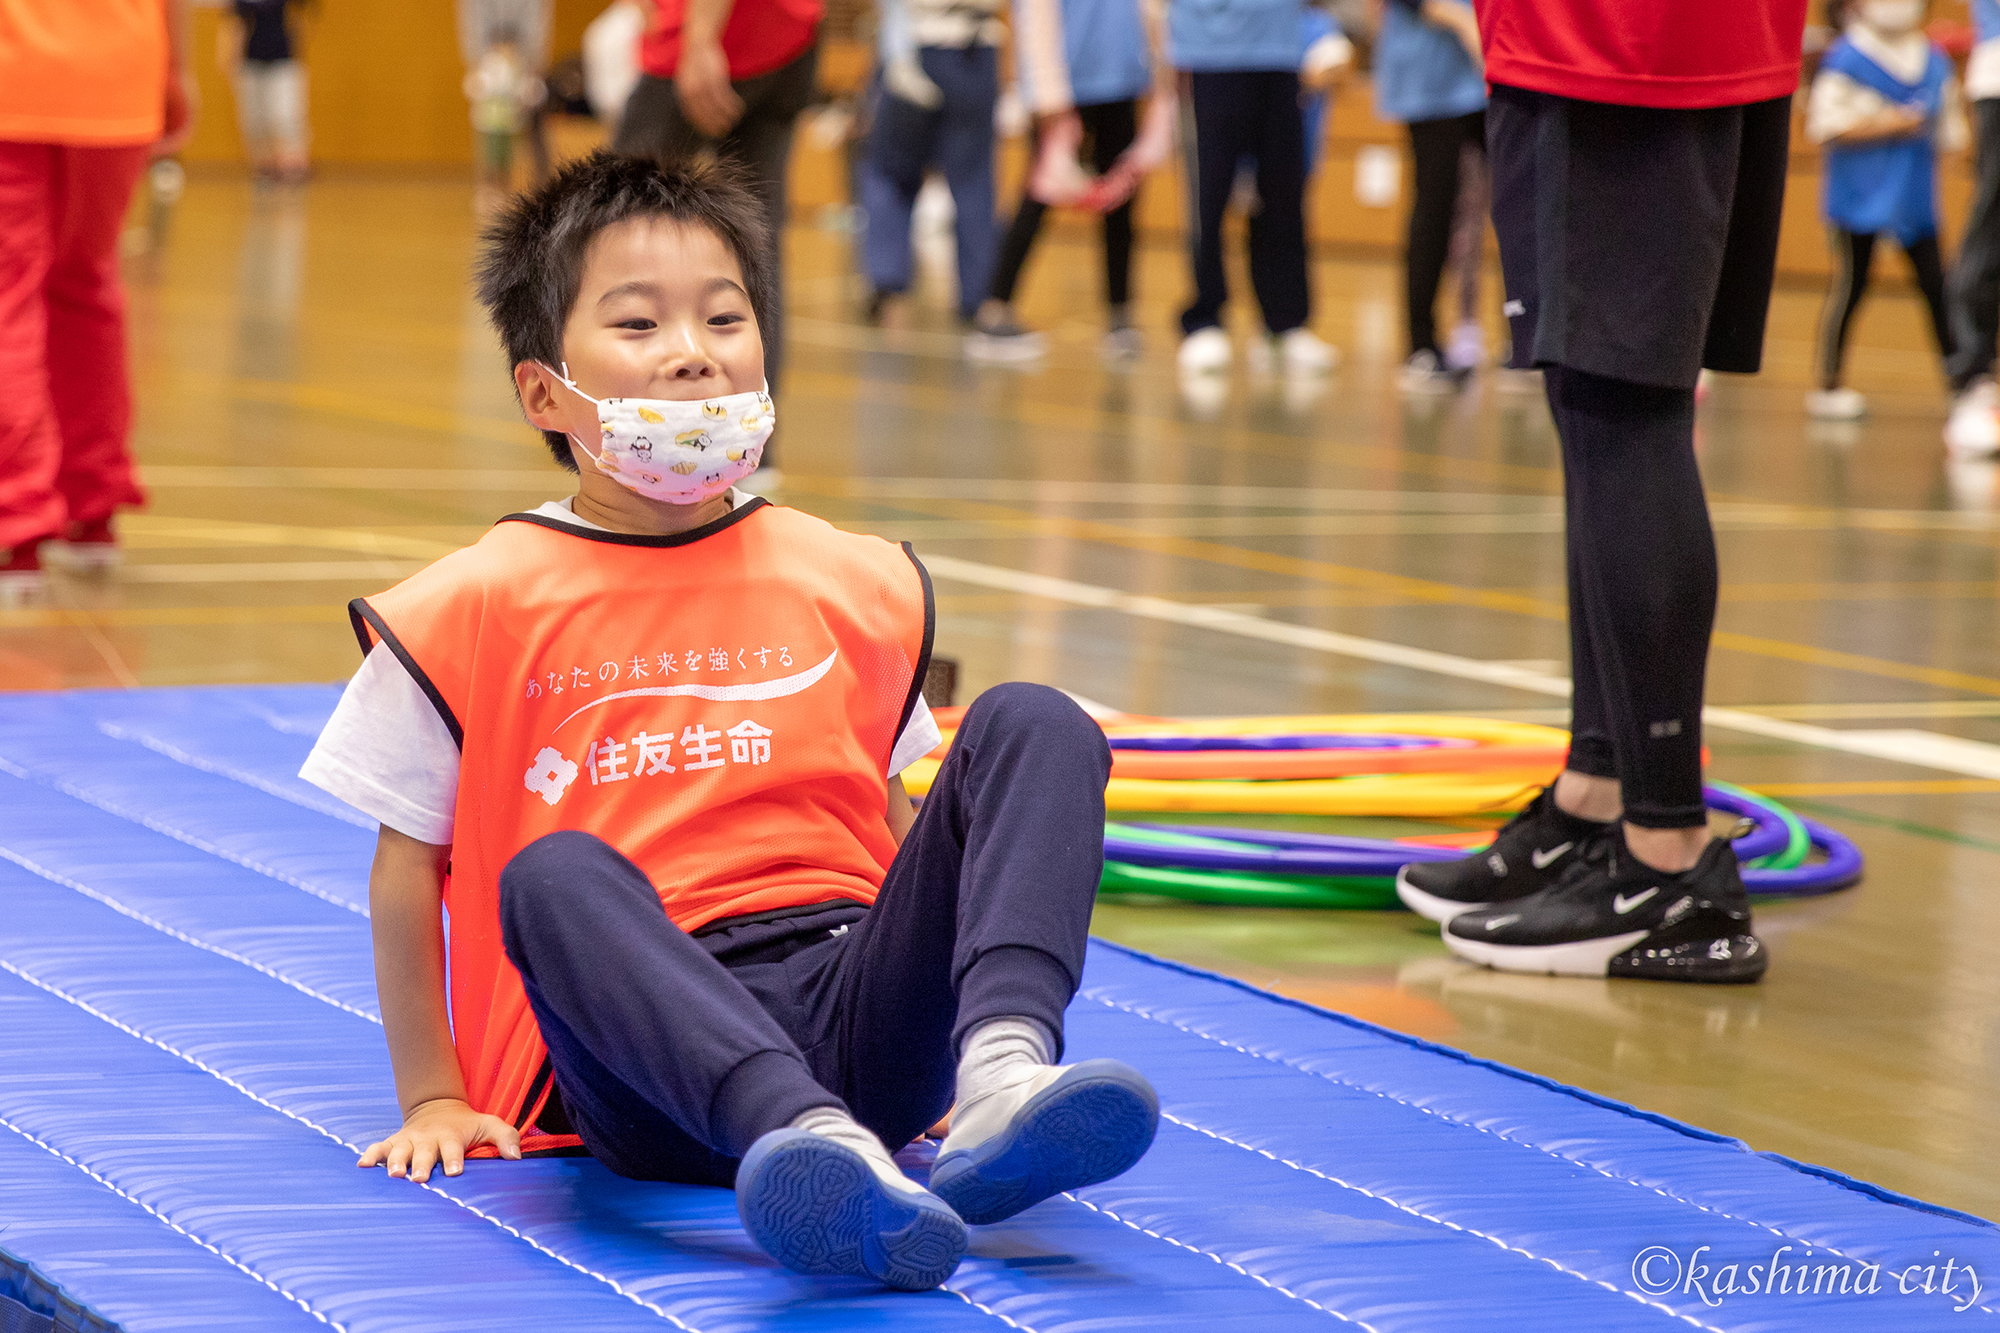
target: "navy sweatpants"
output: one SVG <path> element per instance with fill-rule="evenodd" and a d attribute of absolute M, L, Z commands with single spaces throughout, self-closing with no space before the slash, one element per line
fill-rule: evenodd
<path fill-rule="evenodd" d="M 1228 293 L 1223 247 L 1223 225 L 1239 164 L 1246 155 L 1256 160 L 1256 183 L 1261 206 L 1247 223 L 1250 278 L 1267 330 L 1275 336 L 1305 325 L 1310 315 L 1309 275 L 1304 213 L 1306 150 L 1296 71 L 1196 71 L 1189 75 L 1190 101 L 1183 120 L 1186 166 L 1188 170 L 1195 300 L 1181 315 L 1184 335 L 1220 324 Z"/>
<path fill-rule="evenodd" d="M 594 1157 L 628 1178 L 729 1186 L 740 1157 L 758 1137 L 816 1106 L 843 1106 L 894 1150 L 937 1121 L 952 1102 L 959 1042 L 979 1022 L 1006 1015 L 1036 1018 L 1061 1038 L 1063 1012 L 1079 983 L 1090 914 L 1102 866 L 1104 793 L 1111 757 L 1101 731 L 1071 700 L 1047 687 L 1009 683 L 975 701 L 871 909 L 846 900 L 716 922 L 691 936 L 670 922 L 648 877 L 616 850 L 588 833 L 562 831 L 537 840 L 511 859 L 500 877 L 503 938 L 549 1048 L 563 1111 Z"/>

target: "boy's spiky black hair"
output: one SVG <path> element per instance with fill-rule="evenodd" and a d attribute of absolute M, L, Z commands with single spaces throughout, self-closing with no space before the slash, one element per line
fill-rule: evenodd
<path fill-rule="evenodd" d="M 563 168 L 548 183 L 519 197 L 486 229 L 476 273 L 477 292 L 502 340 L 510 368 L 527 360 L 555 367 L 563 360 L 562 333 L 578 293 L 585 256 L 592 240 L 609 226 L 637 217 L 661 217 L 710 229 L 732 251 L 741 267 L 752 308 L 762 328 L 772 297 L 772 260 L 762 207 L 743 169 L 708 157 L 658 161 L 600 150 Z M 576 470 L 567 438 L 560 432 L 542 432 L 559 465 Z"/>

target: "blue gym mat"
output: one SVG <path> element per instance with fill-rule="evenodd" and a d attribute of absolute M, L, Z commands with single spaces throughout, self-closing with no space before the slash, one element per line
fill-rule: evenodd
<path fill-rule="evenodd" d="M 623 1182 L 586 1158 L 472 1163 L 462 1178 L 415 1187 L 353 1162 L 397 1117 L 372 980 L 365 886 L 375 833 L 366 819 L 293 776 L 338 695 L 335 686 L 0 695 L 0 1329 L 287 1330 L 800 1329 L 1259 1330 L 1344 1324 L 1376 1329 L 1958 1329 L 2000 1309 L 2000 1231 L 1988 1223 L 1751 1150 L 1743 1144 L 1223 979 L 1097 942 L 1069 1018 L 1071 1057 L 1118 1055 L 1155 1080 L 1164 1112 L 1156 1147 L 1130 1174 L 975 1231 L 970 1255 L 944 1291 L 913 1295 L 779 1270 L 743 1234 L 727 1191 Z M 1785 1290 L 1764 1290 L 1775 1259 Z"/>

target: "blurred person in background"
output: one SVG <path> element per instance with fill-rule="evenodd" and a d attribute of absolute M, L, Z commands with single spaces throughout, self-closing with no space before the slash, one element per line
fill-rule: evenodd
<path fill-rule="evenodd" d="M 551 0 L 457 0 L 457 18 L 461 54 L 467 73 L 463 86 L 475 136 L 475 211 L 483 216 L 499 205 L 512 190 L 513 153 L 516 136 L 526 133 L 532 159 L 533 179 L 538 183 L 546 180 L 552 170 L 542 113 L 545 101 Z"/>
<path fill-rule="evenodd" d="M 605 126 L 609 136 L 615 138 L 626 104 L 640 77 L 638 48 L 647 24 L 648 10 L 639 0 L 614 0 L 587 27 L 581 41 L 586 94 L 594 116 Z"/>
<path fill-rule="evenodd" d="M 1131 166 L 1140 122 L 1139 99 L 1151 89 L 1170 104 L 1159 109 L 1170 117 L 1173 92 L 1170 78 L 1156 88 L 1147 20 L 1139 0 L 1022 0 L 1015 9 L 1016 68 L 1021 100 L 1034 117 L 1029 144 L 1030 163 L 1040 160 L 1046 137 L 1057 136 L 1072 155 L 1085 155 L 1098 176 L 1116 179 L 1122 165 Z M 985 301 L 980 305 L 965 348 L 972 359 L 1006 362 L 1029 361 L 1044 354 L 1044 338 L 1020 324 L 1013 304 L 1016 287 L 1051 203 L 1037 196 L 1032 172 L 999 252 Z M 1136 177 L 1100 210 L 1108 328 L 1100 348 L 1108 360 L 1130 359 L 1141 351 L 1144 343 L 1132 320 L 1130 278 L 1133 239 L 1132 214 Z"/>
<path fill-rule="evenodd" d="M 1866 414 L 1865 398 L 1843 384 L 1844 355 L 1853 320 L 1866 293 L 1875 244 L 1882 234 L 1892 235 L 1908 257 L 1928 309 L 1939 354 L 1948 360 L 1955 350 L 1945 302 L 1943 262 L 1938 235 L 1936 160 L 1938 153 L 1963 150 L 1967 132 L 1951 61 L 1924 33 L 1925 0 L 1860 0 L 1859 4 L 1834 5 L 1828 15 L 1843 30 L 1822 57 L 1808 97 L 1805 135 L 1824 150 L 1822 209 L 1829 231 L 1835 266 L 1819 322 L 1816 359 L 1817 387 L 1804 400 L 1809 415 L 1822 420 L 1854 420 Z"/>
<path fill-rule="evenodd" d="M 709 149 L 745 164 L 765 213 L 774 296 L 762 321 L 766 380 L 774 397 L 779 394 L 784 353 L 783 237 L 787 218 L 787 172 L 795 122 L 816 95 L 818 30 L 824 14 L 824 0 L 647 0 L 653 10 L 639 46 L 641 77 L 625 104 L 613 147 L 619 153 L 670 159 Z M 743 488 L 765 490 L 779 484 L 777 438 L 766 441 L 761 466 Z"/>
<path fill-rule="evenodd" d="M 1300 77 L 1304 5 L 1298 0 L 1167 0 L 1169 43 L 1173 64 L 1186 75 L 1187 100 L 1181 139 L 1189 185 L 1194 301 L 1182 314 L 1178 364 L 1182 374 L 1197 377 L 1224 372 L 1233 358 L 1233 345 L 1221 321 L 1228 298 L 1223 227 L 1242 159 L 1255 158 L 1258 206 L 1248 225 L 1249 271 L 1266 333 L 1252 344 L 1252 368 L 1275 364 L 1288 372 L 1308 374 L 1330 370 L 1338 354 L 1307 327 L 1311 309 L 1304 203 L 1307 155 Z"/>
<path fill-rule="evenodd" d="M 1404 123 L 1408 135 L 1414 187 L 1406 231 L 1405 287 L 1408 354 L 1399 382 L 1406 393 L 1456 389 L 1464 382 L 1484 354 L 1475 311 L 1465 308 L 1452 347 L 1441 346 L 1434 316 L 1439 287 L 1451 251 L 1468 150 L 1484 164 L 1486 90 L 1477 24 L 1470 0 L 1388 0 L 1374 51 L 1374 85 L 1377 113 L 1383 121 Z M 1479 255 L 1475 252 L 1460 261 L 1477 267 Z M 1483 215 L 1478 220 L 1479 238 L 1483 241 Z"/>
<path fill-rule="evenodd" d="M 0 600 L 29 600 L 43 592 L 43 559 L 100 568 L 118 559 L 111 519 L 116 508 L 143 504 L 128 448 L 132 414 L 124 329 L 125 298 L 118 267 L 118 238 L 133 188 L 150 157 L 176 153 L 190 135 L 196 96 L 187 58 L 187 0 L 0 0 Z"/>
<path fill-rule="evenodd" d="M 307 175 L 309 138 L 306 69 L 297 57 L 298 35 L 290 17 L 297 0 L 234 0 L 218 30 L 218 62 L 234 85 L 240 130 L 247 155 L 259 179 L 279 183 L 297 183 Z"/>
<path fill-rule="evenodd" d="M 1948 362 L 1955 402 L 1945 430 L 1945 442 L 1952 455 L 1971 458 L 2000 452 L 2000 391 L 1996 391 L 1993 373 L 2000 322 L 2000 0 L 1970 0 L 1975 40 L 1965 71 L 1963 92 L 1971 104 L 1977 139 L 1975 196 L 1948 286 L 1954 349 Z"/>
<path fill-rule="evenodd" d="M 901 322 L 893 308 L 908 291 L 914 266 L 910 227 L 918 193 L 933 164 L 941 171 L 953 199 L 959 318 L 969 326 L 989 289 L 999 247 L 994 190 L 995 110 L 1000 98 L 999 45 L 1006 32 L 999 14 L 1004 0 L 882 0 L 878 45 L 879 73 L 873 92 L 873 116 L 866 159 L 860 173 L 866 227 L 863 240 L 864 265 L 871 288 L 869 317 Z"/>

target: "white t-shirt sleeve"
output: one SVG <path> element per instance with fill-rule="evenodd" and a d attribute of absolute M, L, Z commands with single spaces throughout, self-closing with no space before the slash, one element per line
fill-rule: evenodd
<path fill-rule="evenodd" d="M 402 834 L 433 845 L 451 845 L 461 751 L 428 696 L 387 646 L 377 643 L 349 683 L 299 776 Z"/>
<path fill-rule="evenodd" d="M 887 775 L 893 779 L 942 743 L 942 733 L 925 700 L 919 695 L 909 720 L 893 748 Z"/>
<path fill-rule="evenodd" d="M 1838 72 L 1823 69 L 1813 80 L 1808 95 L 1805 122 L 1805 135 L 1809 142 L 1819 145 L 1850 130 L 1888 107 L 1889 103 L 1880 93 Z"/>

